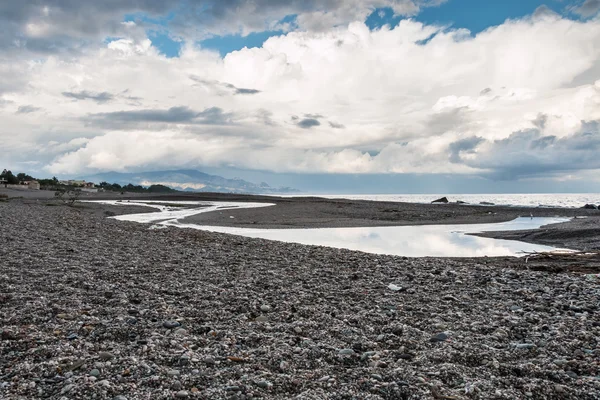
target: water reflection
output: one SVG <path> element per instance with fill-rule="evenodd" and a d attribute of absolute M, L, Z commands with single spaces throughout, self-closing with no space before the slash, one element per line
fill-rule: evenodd
<path fill-rule="evenodd" d="M 170 225 L 238 235 L 249 237 L 312 245 L 316 245 L 355 250 L 371 253 L 397 255 L 412 257 L 469 257 L 492 256 L 520 256 L 525 252 L 557 250 L 552 247 L 513 241 L 484 238 L 465 234 L 475 232 L 533 229 L 552 223 L 567 222 L 567 218 L 519 218 L 510 222 L 494 224 L 460 225 L 407 226 L 395 227 L 336 228 L 314 229 L 254 229 L 192 225 L 171 221 L 164 223 Z"/>
<path fill-rule="evenodd" d="M 160 226 L 173 226 L 273 240 L 310 245 L 316 245 L 355 250 L 371 253 L 396 255 L 412 257 L 469 257 L 492 256 L 519 256 L 527 252 L 540 252 L 556 250 L 552 247 L 513 241 L 476 237 L 467 234 L 480 232 L 537 229 L 547 224 L 567 222 L 569 218 L 520 218 L 504 223 L 465 225 L 439 225 L 417 226 L 344 228 L 302 229 L 259 229 L 207 226 L 180 223 L 179 221 L 188 216 L 206 212 L 219 211 L 230 209 L 264 207 L 274 205 L 263 203 L 217 202 L 164 202 L 133 201 L 128 202 L 102 201 L 102 203 L 117 205 L 149 205 L 158 209 L 155 213 L 132 214 L 113 217 L 116 219 L 144 223 L 156 223 Z M 169 205 L 183 204 L 198 206 L 183 209 Z"/>

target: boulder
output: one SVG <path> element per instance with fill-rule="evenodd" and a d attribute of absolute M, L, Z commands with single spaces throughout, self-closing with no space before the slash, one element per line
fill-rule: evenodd
<path fill-rule="evenodd" d="M 449 199 L 448 201 L 447 197 L 442 197 L 442 198 L 432 201 L 432 203 L 449 203 Z"/>
<path fill-rule="evenodd" d="M 483 205 L 491 206 L 495 205 L 495 203 L 483 201 L 483 202 L 478 203 L 481 205 Z"/>
<path fill-rule="evenodd" d="M 599 208 L 596 205 L 592 204 L 587 204 L 581 208 L 586 209 L 591 209 L 596 210 Z"/>

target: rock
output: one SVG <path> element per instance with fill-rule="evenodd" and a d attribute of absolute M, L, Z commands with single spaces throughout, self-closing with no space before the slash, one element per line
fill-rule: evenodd
<path fill-rule="evenodd" d="M 520 344 L 515 344 L 515 348 L 518 349 L 531 349 L 537 346 L 534 345 L 536 344 L 526 343 L 518 343 Z"/>
<path fill-rule="evenodd" d="M 430 342 L 435 342 L 433 343 L 439 342 L 443 342 L 447 340 L 448 339 L 448 335 L 447 334 L 442 332 L 443 333 L 439 333 L 430 338 Z"/>
<path fill-rule="evenodd" d="M 237 392 L 241 391 L 241 387 L 236 385 L 232 385 L 230 386 L 226 386 L 225 389 L 226 391 L 230 391 Z"/>
<path fill-rule="evenodd" d="M 483 201 L 478 204 L 482 205 L 489 206 L 494 206 L 495 204 L 495 203 L 484 201 Z"/>
<path fill-rule="evenodd" d="M 173 377 L 178 376 L 180 375 L 180 371 L 178 370 L 169 370 L 167 373 L 168 376 Z"/>
<path fill-rule="evenodd" d="M 101 360 L 106 361 L 110 360 L 114 357 L 113 356 L 111 353 L 107 352 L 100 352 L 98 355 Z"/>
<path fill-rule="evenodd" d="M 100 376 L 100 371 L 97 369 L 92 369 L 89 373 L 90 376 L 96 377 L 96 378 Z"/>
<path fill-rule="evenodd" d="M 174 336 L 175 335 L 184 336 L 188 333 L 186 329 L 180 328 L 173 331 Z"/>
<path fill-rule="evenodd" d="M 260 388 L 264 389 L 268 389 L 268 388 L 273 385 L 270 382 L 266 381 L 258 381 L 256 385 Z"/>
<path fill-rule="evenodd" d="M 185 390 L 181 390 L 177 392 L 176 395 L 177 398 L 188 398 L 190 395 L 191 394 L 187 391 Z"/>
<path fill-rule="evenodd" d="M 269 305 L 263 304 L 265 305 L 261 305 L 260 310 L 263 312 L 267 312 L 271 311 L 271 307 Z"/>
<path fill-rule="evenodd" d="M 435 203 L 449 203 L 449 201 L 447 197 L 444 197 L 440 198 L 431 202 L 432 204 Z"/>
<path fill-rule="evenodd" d="M 395 285 L 396 284 L 390 283 L 387 288 L 390 290 L 395 291 L 402 291 L 403 289 L 403 287 Z"/>
<path fill-rule="evenodd" d="M 173 329 L 181 326 L 181 323 L 180 323 L 176 321 L 166 321 L 162 323 L 163 327 L 169 329 Z"/>
<path fill-rule="evenodd" d="M 269 320 L 268 317 L 264 316 L 260 316 L 254 319 L 256 320 L 254 321 L 259 322 L 267 322 Z"/>
<path fill-rule="evenodd" d="M 582 207 L 584 209 L 590 209 L 595 210 L 599 209 L 599 207 L 593 204 L 587 204 Z"/>
<path fill-rule="evenodd" d="M 214 366 L 216 363 L 214 359 L 215 358 L 208 357 L 203 360 L 203 361 L 206 365 L 210 366 Z"/>
<path fill-rule="evenodd" d="M 352 349 L 340 349 L 338 352 L 339 355 L 350 356 L 356 354 L 354 350 Z"/>
<path fill-rule="evenodd" d="M 65 386 L 64 386 L 60 393 L 63 394 L 65 394 L 71 391 L 74 387 L 74 385 L 73 384 L 69 384 Z"/>
<path fill-rule="evenodd" d="M 128 400 L 128 398 L 122 395 L 118 395 L 114 397 L 113 396 L 113 400 Z"/>
<path fill-rule="evenodd" d="M 301 334 L 302 332 L 302 328 L 301 328 L 297 326 L 298 327 L 294 327 L 294 332 L 297 334 Z"/>

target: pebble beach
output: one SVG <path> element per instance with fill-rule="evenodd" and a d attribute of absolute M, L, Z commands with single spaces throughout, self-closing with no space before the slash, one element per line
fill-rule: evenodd
<path fill-rule="evenodd" d="M 599 282 L 595 274 L 553 273 L 529 269 L 521 263 L 492 259 L 405 258 L 262 240 L 179 228 L 152 229 L 147 225 L 112 220 L 106 216 L 149 210 L 137 207 L 88 204 L 69 207 L 51 202 L 13 199 L 0 204 L 0 398 L 8 399 L 395 399 L 600 399 L 600 353 Z"/>

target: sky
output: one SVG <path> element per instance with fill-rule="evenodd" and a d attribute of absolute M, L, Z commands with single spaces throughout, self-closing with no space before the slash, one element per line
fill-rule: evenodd
<path fill-rule="evenodd" d="M 41 176 L 78 177 L 105 171 L 129 172 L 191 168 L 224 175 L 306 187 L 312 182 L 323 191 L 389 192 L 396 184 L 403 188 L 397 192 L 439 192 L 454 183 L 466 191 L 600 191 L 600 0 L 286 0 L 23 0 L 0 3 L 0 167 Z"/>

